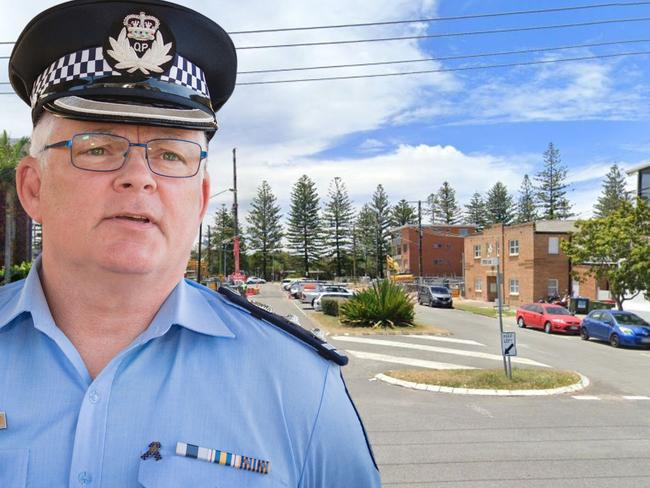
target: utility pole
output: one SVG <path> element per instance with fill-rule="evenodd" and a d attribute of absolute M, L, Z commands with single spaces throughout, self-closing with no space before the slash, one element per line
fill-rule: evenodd
<path fill-rule="evenodd" d="M 208 225 L 207 228 L 207 266 L 208 276 L 210 273 L 211 265 L 212 261 L 211 246 L 211 232 L 210 225 Z"/>
<path fill-rule="evenodd" d="M 233 156 L 233 194 L 234 198 L 233 207 L 234 229 L 233 254 L 234 254 L 234 274 L 239 275 L 240 271 L 240 242 L 238 222 L 238 208 L 237 185 L 236 155 L 236 147 L 232 149 Z"/>
<path fill-rule="evenodd" d="M 357 258 L 356 249 L 356 228 L 353 224 L 352 233 L 352 248 L 353 246 L 352 255 L 353 279 L 356 284 L 357 279 L 356 264 L 356 256 Z"/>
<path fill-rule="evenodd" d="M 423 284 L 423 240 L 422 217 L 422 204 L 421 200 L 418 200 L 418 232 L 419 244 L 418 248 L 419 258 L 419 284 Z"/>
<path fill-rule="evenodd" d="M 198 251 L 197 270 L 197 281 L 200 285 L 201 282 L 202 276 L 201 270 L 202 258 L 202 222 L 201 220 L 199 231 Z"/>

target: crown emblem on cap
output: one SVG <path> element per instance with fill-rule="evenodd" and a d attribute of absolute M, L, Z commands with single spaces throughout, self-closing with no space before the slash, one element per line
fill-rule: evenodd
<path fill-rule="evenodd" d="M 154 40 L 154 36 L 160 25 L 160 21 L 155 17 L 150 15 L 146 15 L 145 12 L 140 12 L 139 15 L 132 14 L 125 17 L 123 23 L 128 31 L 127 37 L 141 41 L 150 41 Z"/>
<path fill-rule="evenodd" d="M 143 11 L 138 14 L 132 14 L 125 17 L 123 21 L 123 26 L 117 38 L 109 37 L 110 48 L 105 51 L 117 62 L 113 68 L 120 70 L 126 70 L 129 74 L 138 71 L 146 75 L 163 72 L 162 66 L 174 57 L 169 53 L 172 48 L 172 42 L 165 43 L 160 29 L 160 22 L 156 17 L 148 15 Z"/>

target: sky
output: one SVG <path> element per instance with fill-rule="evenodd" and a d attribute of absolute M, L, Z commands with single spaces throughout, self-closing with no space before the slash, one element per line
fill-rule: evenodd
<path fill-rule="evenodd" d="M 213 194 L 232 186 L 232 148 L 237 147 L 239 204 L 244 221 L 250 202 L 263 180 L 269 181 L 286 218 L 292 185 L 305 173 L 315 181 L 322 200 L 326 200 L 331 179 L 341 176 L 357 209 L 369 200 L 377 185 L 382 183 L 393 204 L 400 199 L 423 200 L 448 180 L 464 205 L 475 191 L 484 194 L 497 181 L 503 182 L 516 199 L 524 174 L 534 175 L 542 169 L 542 154 L 552 141 L 568 170 L 569 196 L 577 217 L 588 218 L 601 191 L 602 179 L 614 162 L 626 169 L 650 160 L 650 81 L 649 54 L 506 67 L 344 80 L 240 86 L 218 116 L 221 128 L 209 146 L 209 167 Z M 541 61 L 650 51 L 649 19 L 575 27 L 379 42 L 284 48 L 240 49 L 259 45 L 461 33 L 553 25 L 650 18 L 650 4 L 543 13 L 336 29 L 232 35 L 238 49 L 239 71 L 435 58 L 649 39 L 642 42 L 520 54 L 402 64 L 264 74 L 240 74 L 237 82 L 391 73 Z M 311 0 L 241 1 L 189 0 L 177 2 L 205 14 L 230 32 L 234 31 L 423 19 L 599 4 L 597 0 L 570 0 L 523 2 L 512 0 L 330 0 L 326 2 Z M 20 3 L 1 0 L 0 41 L 14 41 L 28 21 L 39 12 L 60 2 L 41 0 Z M 15 95 L 0 95 L 0 127 L 14 137 L 29 136 L 31 128 L 30 109 Z M 205 224 L 211 224 L 213 212 L 223 204 L 230 205 L 232 196 L 228 191 L 212 200 Z M 7 59 L 0 59 L 0 82 L 7 82 Z M 12 46 L 0 44 L 0 56 L 9 56 Z M 0 84 L 0 92 L 10 91 L 10 85 Z"/>

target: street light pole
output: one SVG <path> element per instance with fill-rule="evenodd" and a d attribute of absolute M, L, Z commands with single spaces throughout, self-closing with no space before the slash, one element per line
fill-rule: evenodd
<path fill-rule="evenodd" d="M 203 221 L 201 221 L 199 229 L 198 251 L 197 255 L 198 259 L 197 270 L 197 283 L 201 283 L 202 274 L 201 270 L 202 252 L 202 225 Z M 232 187 L 227 189 L 223 190 L 212 195 L 207 199 L 209 200 L 220 195 L 229 191 L 233 191 Z M 209 247 L 209 242 L 208 245 Z"/>
<path fill-rule="evenodd" d="M 423 240 L 422 217 L 422 209 L 421 200 L 418 200 L 418 223 L 419 243 L 418 247 L 419 259 L 419 284 L 422 285 L 423 275 Z"/>

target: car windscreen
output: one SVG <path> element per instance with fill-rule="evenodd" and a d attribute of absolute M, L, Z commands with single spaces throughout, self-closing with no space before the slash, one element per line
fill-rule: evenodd
<path fill-rule="evenodd" d="M 546 313 L 552 315 L 572 315 L 570 311 L 565 308 L 561 307 L 546 307 Z"/>
<path fill-rule="evenodd" d="M 614 314 L 614 317 L 619 324 L 624 325 L 633 325 L 644 326 L 650 325 L 640 317 L 634 314 Z"/>
<path fill-rule="evenodd" d="M 431 287 L 430 289 L 432 293 L 443 294 L 447 295 L 450 293 L 448 289 L 444 287 Z"/>

